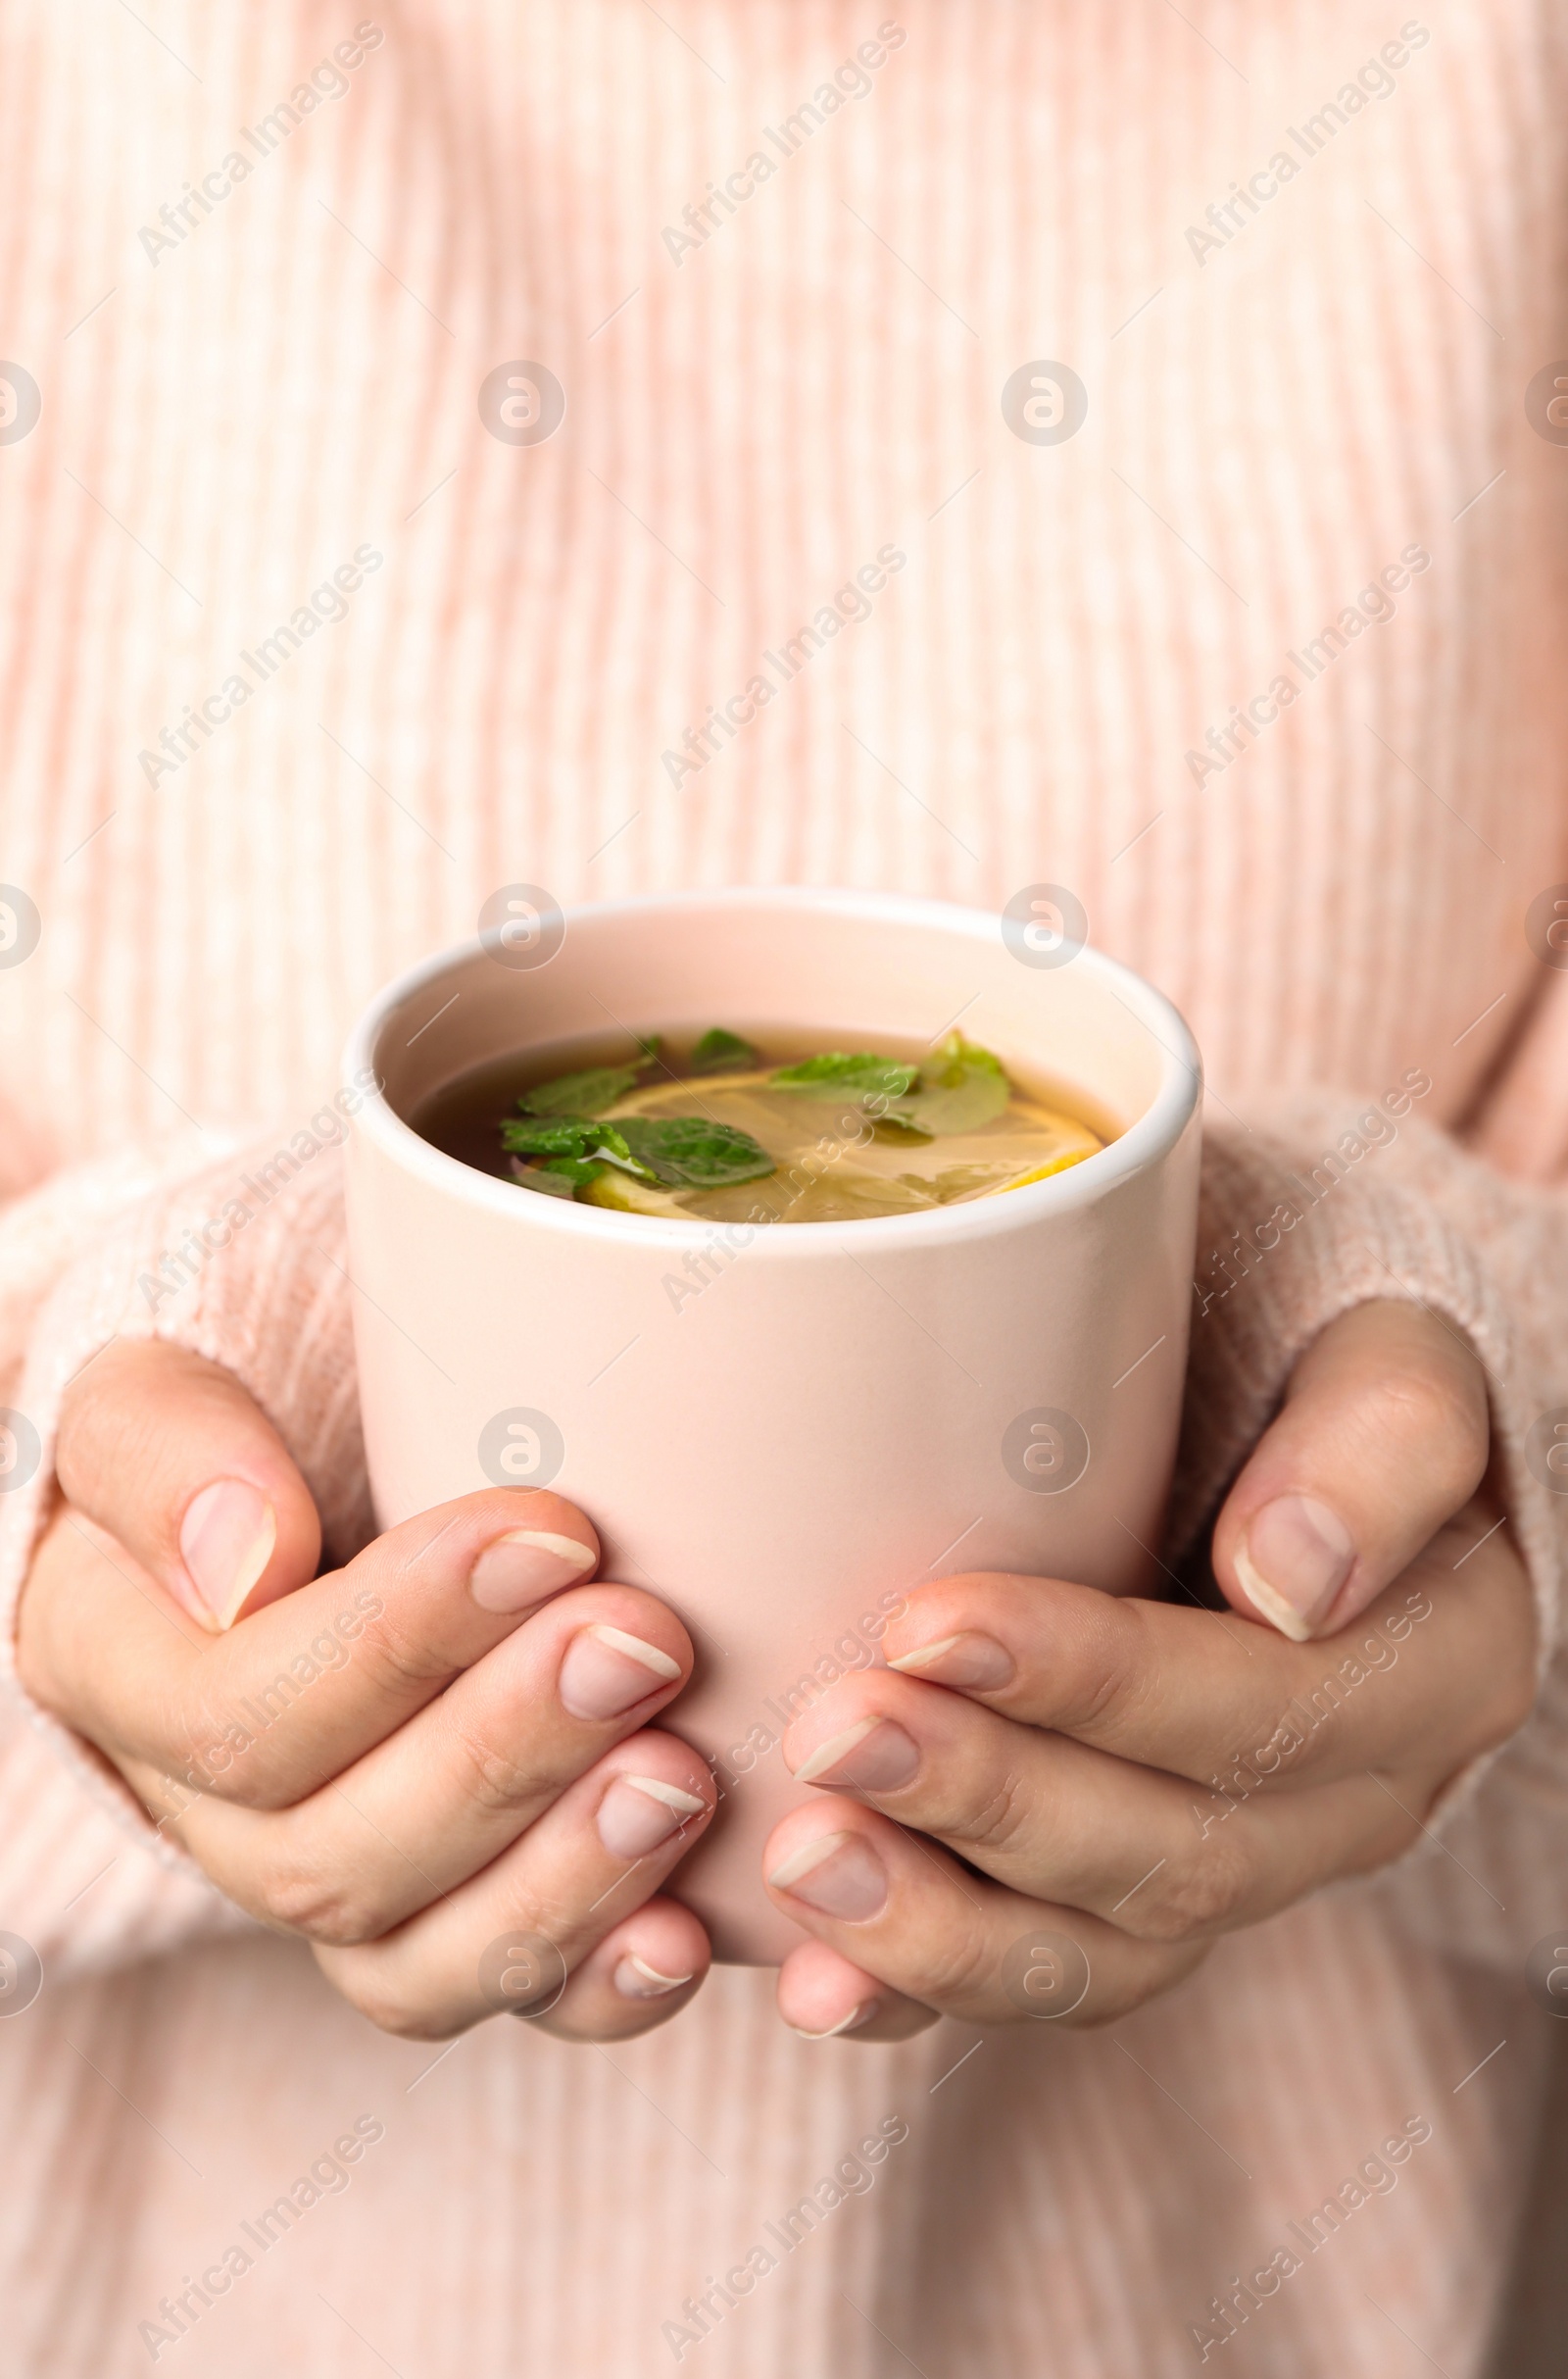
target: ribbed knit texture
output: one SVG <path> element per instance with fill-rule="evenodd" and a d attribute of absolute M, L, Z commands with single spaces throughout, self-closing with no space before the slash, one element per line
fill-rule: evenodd
<path fill-rule="evenodd" d="M 40 946 L 0 972 L 0 1390 L 51 1436 L 63 1380 L 114 1329 L 154 1326 L 134 1282 L 264 1124 L 273 1147 L 321 1107 L 349 1019 L 397 966 L 471 931 L 483 899 L 516 880 L 572 901 L 687 883 L 873 884 L 990 905 L 1048 880 L 1083 900 L 1095 942 L 1151 973 L 1192 1018 L 1215 1091 L 1177 1538 L 1202 1521 L 1322 1321 L 1370 1293 L 1424 1298 L 1489 1362 L 1505 1486 L 1550 1644 L 1563 1563 L 1561 1511 L 1518 1457 L 1530 1421 L 1568 1397 L 1568 998 L 1525 939 L 1530 901 L 1567 870 L 1564 460 L 1526 421 L 1525 384 L 1567 344 L 1564 35 L 1537 0 L 1432 7 L 1425 41 L 1311 153 L 1299 131 L 1399 29 L 1372 5 L 917 0 L 883 18 L 829 0 L 434 0 L 376 14 L 382 37 L 292 129 L 249 139 L 354 25 L 303 0 L 98 11 L 18 0 L 0 11 L 0 350 L 39 383 L 38 426 L 0 452 L 0 875 L 37 905 Z M 165 2358 L 191 2379 L 352 2379 L 388 2365 L 411 2379 L 639 2379 L 674 2366 L 661 2329 L 887 2114 L 910 2126 L 868 2196 L 841 2207 L 681 2360 L 717 2379 L 1176 2376 L 1200 2360 L 1189 2327 L 1409 2115 L 1434 2127 L 1398 2179 L 1208 2357 L 1250 2379 L 1474 2379 L 1524 2172 L 1541 2047 L 1518 2001 L 1522 1955 L 1559 1916 L 1568 1706 L 1554 1668 L 1535 1719 L 1402 1870 L 1229 1940 L 1182 1990 L 1096 2038 L 938 2031 L 899 2050 L 800 2044 L 776 2023 L 766 1977 L 723 1971 L 665 2032 L 602 2053 L 492 2023 L 444 2056 L 383 2039 L 155 1843 L 84 1754 L 7 1700 L 0 1725 L 0 1924 L 44 1952 L 45 1993 L 0 2033 L 5 2337 L 19 2371 L 114 2379 L 148 2367 L 138 2331 L 362 2113 L 387 2135 Z M 236 1367 L 295 1447 L 340 1551 L 367 1525 L 337 1251 L 336 1160 L 328 1154 L 155 1323 Z M 1409 1070 L 1435 1086 L 1277 1251 L 1215 1267 L 1357 1113 Z M 567 415 L 545 444 L 507 445 L 480 419 L 484 376 L 527 357 L 560 378 Z M 1031 360 L 1065 362 L 1089 391 L 1077 435 L 1035 446 L 1006 425 L 1003 384 Z M 887 546 L 903 567 L 785 682 L 773 656 Z M 778 170 L 677 261 L 662 233 L 760 149 Z M 698 769 L 664 762 L 752 677 L 772 671 L 774 698 Z M 1187 234 L 1283 150 L 1300 169 L 1199 261 Z M 868 40 L 883 60 L 786 158 L 770 136 Z M 1429 558 L 1337 657 L 1301 657 L 1409 549 Z M 1299 695 L 1220 768 L 1207 737 L 1287 671 Z M 266 641 L 360 552 L 363 582 L 292 652 Z M 14 1596 L 50 1476 L 0 1512 L 0 1573 Z M 249 697 L 172 768 L 164 739 L 238 673 Z M 1540 1187 L 1509 1184 L 1434 1126 L 1459 1130 Z"/>

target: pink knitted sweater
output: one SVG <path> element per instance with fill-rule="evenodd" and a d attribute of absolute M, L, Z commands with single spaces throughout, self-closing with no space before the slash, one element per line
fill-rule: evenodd
<path fill-rule="evenodd" d="M 1312 1333 L 1358 1298 L 1421 1298 L 1476 1343 L 1491 1370 L 1503 1487 L 1543 1614 L 1543 1694 L 1534 1719 L 1399 1870 L 1228 1940 L 1185 1987 L 1099 2036 L 937 2030 L 903 2048 L 802 2043 L 778 2024 L 766 1975 L 721 1970 L 671 2026 L 629 2048 L 577 2050 L 497 2021 L 440 2053 L 376 2035 L 327 1991 L 305 1951 L 241 1919 L 9 1685 L 0 1717 L 0 1927 L 42 1955 L 43 1991 L 0 2031 L 1 2262 L 10 2366 L 44 2379 L 121 2379 L 156 2361 L 192 2378 L 636 2378 L 690 2364 L 714 2379 L 1175 2376 L 1206 2361 L 1259 2379 L 1477 2372 L 1525 2177 L 1545 2028 L 1522 1993 L 1523 1958 L 1562 1913 L 1568 1707 L 1552 1653 L 1568 1530 L 1521 1449 L 1538 1415 L 1568 1401 L 1568 990 L 1536 902 L 1566 874 L 1564 471 L 1539 379 L 1565 344 L 1568 81 L 1560 18 L 1539 0 L 1424 0 L 1419 20 L 1361 0 L 398 0 L 368 19 L 310 0 L 152 0 L 84 17 L 50 0 L 0 8 L 0 686 L 7 934 L 0 952 L 0 1396 L 39 1433 L 38 1472 L 0 1500 L 0 1585 L 14 1601 L 46 1498 L 61 1385 L 115 1330 L 157 1330 L 232 1364 L 284 1430 L 343 1555 L 368 1527 L 339 1255 L 338 1166 L 319 1115 L 346 1024 L 374 985 L 521 879 L 573 899 L 741 880 L 880 885 L 994 906 L 1041 879 L 1072 888 L 1099 943 L 1153 975 L 1192 1017 L 1214 1084 L 1189 1416 L 1172 1542 L 1208 1513 Z M 257 1141 L 303 1155 L 288 1193 L 152 1311 L 137 1288 L 251 1163 Z M 1413 2152 L 1271 2293 L 1236 2287 L 1401 2129 Z M 1280 1176 L 1340 1147 L 1345 1176 L 1266 1261 L 1251 1241 Z M 815 2216 L 744 2298 L 713 2286 L 809 2194 Z M 550 435 L 489 374 L 524 359 L 565 413 Z M 1431 1081 L 1394 1136 L 1341 1138 L 1399 1079 Z M 850 2187 L 833 2170 L 877 2135 L 898 2141 Z"/>

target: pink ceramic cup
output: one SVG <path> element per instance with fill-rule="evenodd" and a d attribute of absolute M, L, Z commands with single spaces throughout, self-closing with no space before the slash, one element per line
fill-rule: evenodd
<path fill-rule="evenodd" d="M 1180 1015 L 1142 979 L 1075 941 L 1049 905 L 1023 920 L 900 898 L 797 890 L 659 896 L 559 913 L 515 890 L 479 940 L 413 968 L 378 997 L 351 1039 L 345 1076 L 380 1082 L 358 1115 L 348 1155 L 349 1232 L 364 1423 L 376 1511 L 383 1526 L 492 1482 L 552 1486 L 586 1510 L 605 1543 L 604 1575 L 652 1588 L 679 1611 L 699 1651 L 694 1682 L 662 1719 L 712 1761 L 723 1794 L 714 1825 L 672 1883 L 709 1925 L 719 1958 L 771 1964 L 802 1937 L 764 1895 L 760 1858 L 771 1825 L 802 1798 L 777 1748 L 785 1723 L 847 1667 L 874 1662 L 888 1609 L 908 1587 L 960 1569 L 1058 1574 L 1115 1592 L 1149 1591 L 1172 1462 L 1185 1366 L 1200 1151 L 1199 1056 Z M 627 1216 L 532 1193 L 460 1164 L 417 1137 L 404 1118 L 460 1071 L 512 1051 L 612 1028 L 766 1027 L 843 1047 L 938 1037 L 957 1021 L 969 1037 L 1116 1117 L 1122 1135 L 1078 1166 L 1018 1191 L 923 1214 L 754 1229 Z"/>

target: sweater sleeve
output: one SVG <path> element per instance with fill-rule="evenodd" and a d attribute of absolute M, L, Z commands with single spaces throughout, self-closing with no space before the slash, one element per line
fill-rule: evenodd
<path fill-rule="evenodd" d="M 1561 1603 L 1568 1549 L 1568 1483 L 1546 1460 L 1556 1421 L 1568 1422 L 1568 1198 L 1551 1189 L 1510 1182 L 1415 1115 L 1313 1093 L 1210 1130 L 1205 1151 L 1187 1403 L 1170 1528 L 1170 1559 L 1189 1550 L 1280 1404 L 1291 1369 L 1308 1343 L 1337 1315 L 1371 1298 L 1416 1301 L 1471 1345 L 1487 1372 L 1496 1479 L 1514 1539 L 1529 1569 L 1538 1618 L 1538 1699 L 1530 1720 L 1502 1750 L 1473 1762 L 1450 1784 L 1414 1850 L 1361 1889 L 1380 1892 L 1427 1946 L 1512 1968 L 1560 1914 L 1560 1847 L 1568 1831 L 1568 1652 L 1562 1647 Z"/>
<path fill-rule="evenodd" d="M 33 1549 L 57 1500 L 53 1453 L 65 1386 L 116 1338 L 164 1338 L 227 1366 L 271 1418 L 306 1479 L 320 1512 L 328 1557 L 341 1562 L 368 1539 L 371 1523 L 359 1428 L 343 1226 L 340 1151 L 320 1145 L 302 1150 L 284 1164 L 274 1143 L 158 1187 L 89 1233 L 49 1290 L 31 1299 L 32 1320 L 10 1418 L 14 1483 L 0 1504 L 0 1909 L 59 1979 L 99 1971 L 162 1953 L 191 1938 L 249 1927 L 247 1920 L 156 1827 L 131 1792 L 97 1754 L 29 1700 L 16 1675 L 16 1613 Z M 24 1277 L 24 1264 L 5 1267 L 5 1232 L 0 1228 L 0 1312 L 7 1279 Z"/>

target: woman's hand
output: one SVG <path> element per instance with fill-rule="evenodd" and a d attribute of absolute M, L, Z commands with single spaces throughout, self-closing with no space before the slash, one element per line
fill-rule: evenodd
<path fill-rule="evenodd" d="M 1188 1974 L 1221 1932 L 1259 1921 L 1333 1879 L 1372 1871 L 1408 1847 L 1448 1780 L 1522 1724 L 1534 1701 L 1535 1622 L 1528 1579 L 1483 1488 L 1489 1450 L 1483 1372 L 1466 1345 L 1423 1309 L 1390 1302 L 1361 1306 L 1325 1330 L 1299 1363 L 1285 1406 L 1232 1489 L 1213 1533 L 1214 1573 L 1238 1616 L 1178 1604 L 1122 1600 L 1052 1579 L 976 1575 L 915 1589 L 884 1646 L 890 1667 L 845 1677 L 784 1738 L 788 1765 L 833 1798 L 792 1813 L 774 1830 L 763 1862 L 776 1903 L 817 1936 L 781 1969 L 779 2007 L 799 2030 L 885 2041 L 947 2013 L 977 2022 L 1063 2014 L 1074 2023 L 1110 2020 Z"/>
<path fill-rule="evenodd" d="M 508 2006 L 571 2038 L 627 2037 L 685 2006 L 708 1968 L 710 1948 L 698 1918 L 656 1891 L 712 1815 L 713 1781 L 694 1751 L 647 1724 L 684 1686 L 694 1659 L 687 1633 L 666 1607 L 637 1588 L 584 1583 L 598 1565 L 599 1544 L 583 1514 L 555 1495 L 501 1489 L 471 1495 L 390 1530 L 341 1570 L 317 1577 L 320 1536 L 313 1500 L 277 1435 L 237 1382 L 220 1368 L 161 1343 L 113 1345 L 73 1383 L 62 1413 L 57 1462 L 64 1499 L 40 1542 L 20 1609 L 22 1680 L 41 1703 L 99 1749 L 221 1890 L 267 1924 L 308 1938 L 324 1974 L 351 2003 L 390 2032 L 439 2039 Z"/>

